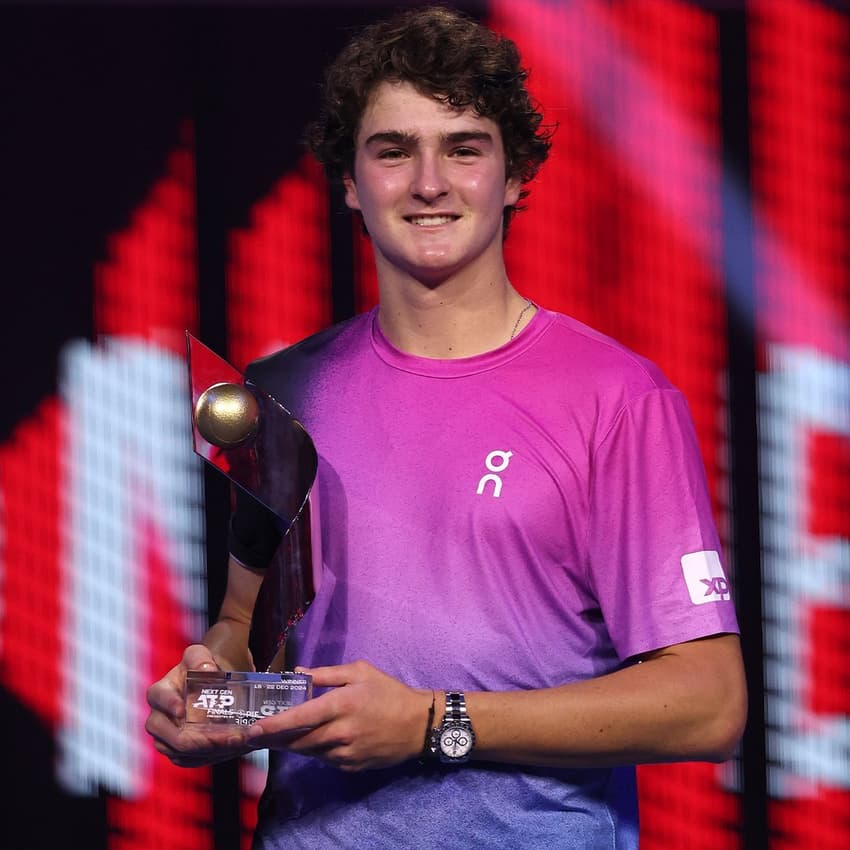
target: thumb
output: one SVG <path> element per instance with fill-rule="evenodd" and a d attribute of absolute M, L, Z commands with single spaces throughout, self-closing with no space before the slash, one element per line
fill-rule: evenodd
<path fill-rule="evenodd" d="M 186 648 L 183 657 L 183 662 L 187 669 L 194 670 L 204 670 L 209 671 L 218 670 L 219 668 L 211 651 L 206 646 L 199 644 L 195 644 Z"/>

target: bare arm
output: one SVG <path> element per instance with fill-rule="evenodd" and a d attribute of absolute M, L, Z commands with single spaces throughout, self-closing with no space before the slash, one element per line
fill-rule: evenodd
<path fill-rule="evenodd" d="M 225 594 L 217 621 L 212 625 L 201 642 L 210 649 L 220 667 L 227 670 L 253 670 L 254 666 L 248 648 L 251 618 L 264 574 L 262 571 L 250 569 L 231 557 L 228 563 L 227 584 Z"/>
<path fill-rule="evenodd" d="M 476 758 L 507 763 L 562 766 L 599 766 L 632 763 L 697 760 L 722 761 L 730 756 L 741 735 L 746 715 L 746 691 L 739 642 L 736 635 L 721 635 L 676 645 L 646 655 L 641 663 L 598 678 L 549 689 L 529 691 L 467 693 L 467 702 L 477 735 Z M 157 748 L 180 765 L 204 764 L 235 756 L 251 748 L 281 747 L 320 757 L 349 770 L 388 766 L 421 754 L 433 691 L 408 687 L 365 662 L 313 669 L 314 686 L 332 689 L 308 703 L 244 729 L 227 731 L 228 741 L 203 739 L 180 728 L 183 710 L 182 685 L 186 669 L 207 665 L 231 669 L 251 669 L 248 641 L 251 613 L 263 576 L 230 559 L 227 590 L 218 621 L 210 628 L 201 646 L 190 647 L 180 664 L 149 689 L 148 697 L 152 710 L 146 726 L 157 742 Z M 441 692 L 437 694 L 435 723 L 442 718 Z"/>
<path fill-rule="evenodd" d="M 739 642 L 736 635 L 722 635 L 672 646 L 647 655 L 642 663 L 605 676 L 544 691 L 468 694 L 467 701 L 478 739 L 478 758 L 538 765 L 580 766 L 693 760 L 722 761 L 730 757 L 742 733 L 746 715 L 746 691 Z"/>
<path fill-rule="evenodd" d="M 475 758 L 514 764 L 587 767 L 639 763 L 698 760 L 721 761 L 730 756 L 741 735 L 746 715 L 746 690 L 738 638 L 734 635 L 721 635 L 672 646 L 647 655 L 641 663 L 595 679 L 544 690 L 467 693 L 467 702 L 477 737 Z M 363 661 L 352 664 L 310 670 L 317 686 L 334 688 L 325 694 L 283 714 L 261 720 L 243 733 L 253 747 L 285 747 L 301 753 L 316 755 L 350 771 L 391 765 L 419 755 L 423 746 L 428 709 L 434 696 L 431 691 L 409 688 Z M 437 693 L 435 721 L 441 720 L 441 692 Z"/>

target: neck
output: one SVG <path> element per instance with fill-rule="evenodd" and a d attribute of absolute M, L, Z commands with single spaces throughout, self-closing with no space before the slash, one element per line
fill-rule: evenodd
<path fill-rule="evenodd" d="M 502 274 L 492 279 L 485 278 L 472 281 L 446 280 L 435 286 L 412 281 L 385 281 L 379 276 L 380 295 L 379 319 L 383 333 L 400 350 L 419 356 L 443 359 L 462 358 L 484 353 L 504 345 L 529 322 L 536 309 L 525 309 L 529 303 L 513 288 L 502 268 Z"/>

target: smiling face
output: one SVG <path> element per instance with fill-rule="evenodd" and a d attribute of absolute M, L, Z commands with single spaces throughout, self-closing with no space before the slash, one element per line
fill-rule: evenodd
<path fill-rule="evenodd" d="M 517 178 L 506 179 L 504 154 L 499 126 L 492 120 L 478 116 L 472 109 L 456 110 L 418 92 L 411 84 L 383 82 L 375 89 L 361 119 L 356 142 L 354 174 L 345 177 L 345 197 L 349 208 L 360 211 L 373 243 L 379 278 L 383 284 L 393 279 L 410 278 L 433 287 L 452 277 L 467 274 L 491 283 L 505 276 L 502 255 L 503 207 L 517 203 L 520 187 Z"/>

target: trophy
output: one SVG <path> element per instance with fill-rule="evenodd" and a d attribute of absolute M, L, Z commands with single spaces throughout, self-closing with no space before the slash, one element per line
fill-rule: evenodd
<path fill-rule="evenodd" d="M 318 589 L 322 565 L 318 519 L 316 478 L 317 454 L 309 434 L 278 400 L 249 382 L 234 368 L 187 332 L 188 361 L 192 402 L 193 443 L 195 452 L 274 514 L 283 536 L 264 578 L 252 616 L 249 643 L 256 671 L 188 671 L 185 690 L 187 723 L 247 725 L 301 703 L 313 695 L 310 675 L 284 671 L 287 636 L 307 611 Z"/>

